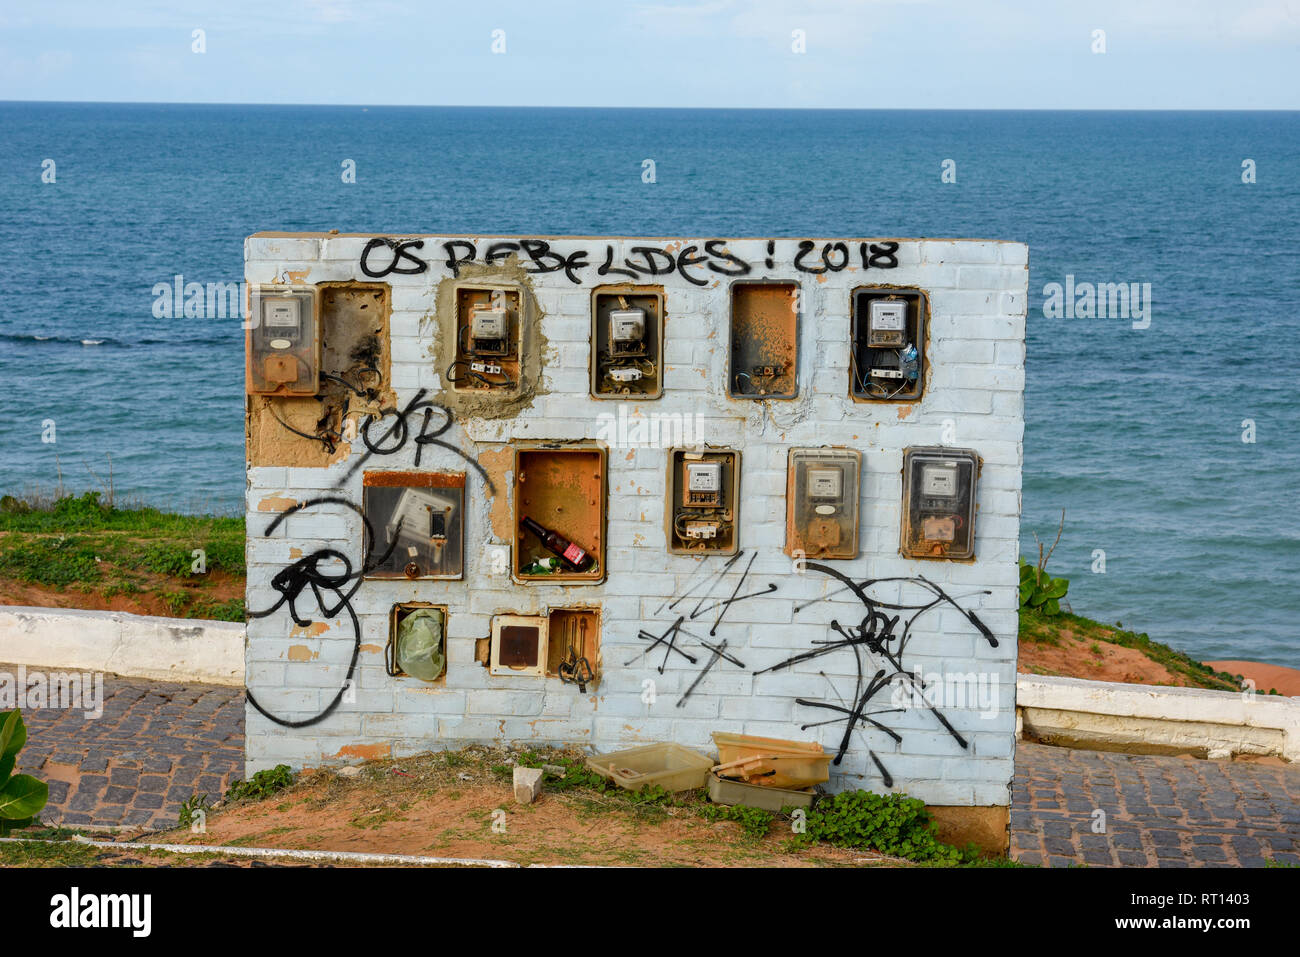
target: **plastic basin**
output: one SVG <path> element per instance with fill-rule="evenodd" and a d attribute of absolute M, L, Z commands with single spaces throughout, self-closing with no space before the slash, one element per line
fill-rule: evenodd
<path fill-rule="evenodd" d="M 824 752 L 820 744 L 813 742 L 801 742 L 720 732 L 714 732 L 713 739 L 719 750 L 719 765 L 732 765 L 719 771 L 722 776 L 758 786 L 800 790 L 828 780 L 831 755 Z"/>
<path fill-rule="evenodd" d="M 589 769 L 626 789 L 637 790 L 650 785 L 659 786 L 668 791 L 690 790 L 704 787 L 710 769 L 714 762 L 710 757 L 673 743 L 661 743 L 589 757 L 586 764 Z"/>

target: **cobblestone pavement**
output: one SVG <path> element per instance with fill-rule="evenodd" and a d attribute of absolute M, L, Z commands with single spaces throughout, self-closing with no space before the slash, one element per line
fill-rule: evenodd
<path fill-rule="evenodd" d="M 82 709 L 23 708 L 29 738 L 19 757 L 19 768 L 49 783 L 50 795 L 42 820 L 70 826 L 101 825 L 155 828 L 176 824 L 181 803 L 198 792 L 215 801 L 243 771 L 244 695 L 242 689 L 196 684 L 189 685 L 104 675 L 102 718 L 88 719 Z M 28 672 L 41 671 L 47 675 L 70 669 L 27 667 Z M 0 664 L 0 670 L 17 677 L 19 666 Z"/>
<path fill-rule="evenodd" d="M 1124 866 L 1263 866 L 1268 859 L 1300 865 L 1300 767 L 1072 750 L 1022 742 L 1017 745 L 1011 828 L 1011 855 L 1026 864 Z M 50 783 L 50 801 L 42 817 L 48 824 L 159 827 L 175 824 L 181 802 L 198 792 L 215 800 L 243 770 L 244 693 L 239 689 L 165 683 L 109 675 L 105 675 L 103 717 L 87 721 L 80 710 L 23 709 L 30 735 L 19 765 Z M 1093 833 L 1096 809 L 1105 812 L 1105 833 Z M 16 674 L 17 667 L 0 664 L 0 671 Z"/>
<path fill-rule="evenodd" d="M 1012 856 L 1024 863 L 1063 866 L 1079 863 L 1096 866 L 1265 866 L 1267 859 L 1300 865 L 1300 765 L 1210 761 L 1187 757 L 1145 756 L 1069 749 L 1017 742 L 1011 837 Z M 1105 833 L 1093 833 L 1096 810 L 1105 811 Z"/>

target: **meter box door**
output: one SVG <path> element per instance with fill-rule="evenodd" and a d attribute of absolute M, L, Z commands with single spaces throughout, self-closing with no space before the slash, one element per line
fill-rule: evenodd
<path fill-rule="evenodd" d="M 928 310 L 928 300 L 925 293 L 916 289 L 866 287 L 853 290 L 852 299 L 850 393 L 855 401 L 914 401 L 920 399 L 924 387 Z"/>
<path fill-rule="evenodd" d="M 728 388 L 730 397 L 753 399 L 791 399 L 797 395 L 797 382 L 799 285 L 795 283 L 761 282 L 737 282 L 731 286 L 731 305 Z"/>
<path fill-rule="evenodd" d="M 592 319 L 591 396 L 598 398 L 625 399 L 653 399 L 661 396 L 663 379 L 664 295 L 661 288 L 629 285 L 598 287 L 592 294 Z"/>
<path fill-rule="evenodd" d="M 363 474 L 363 511 L 374 537 L 364 577 L 376 579 L 459 579 L 463 577 L 464 557 L 465 472 L 396 472 L 368 471 Z"/>
<path fill-rule="evenodd" d="M 603 447 L 587 443 L 562 444 L 544 443 L 514 448 L 514 527 L 513 571 L 516 582 L 551 582 L 569 584 L 597 584 L 605 579 L 607 453 Z"/>
<path fill-rule="evenodd" d="M 903 450 L 903 510 L 900 551 L 905 557 L 922 559 L 972 560 L 974 555 L 976 506 L 976 486 L 981 460 L 975 451 L 941 447 L 918 447 Z"/>
<path fill-rule="evenodd" d="M 249 328 L 246 333 L 246 379 L 248 394 L 276 396 L 314 396 L 318 393 L 321 349 L 319 297 L 314 287 L 259 284 L 251 288 Z"/>
<path fill-rule="evenodd" d="M 525 319 L 521 292 L 517 287 L 464 285 L 456 289 L 455 299 L 456 319 L 454 356 L 446 377 L 455 392 L 519 393 L 522 373 L 522 348 Z"/>
<path fill-rule="evenodd" d="M 855 450 L 826 448 L 804 449 L 790 449 L 788 458 L 787 491 L 786 555 L 823 559 L 855 559 L 858 552 L 861 453 Z"/>
<path fill-rule="evenodd" d="M 548 649 L 549 619 L 544 616 L 497 615 L 492 619 L 489 664 L 489 674 L 501 676 L 528 676 L 545 677 L 548 661 Z"/>
<path fill-rule="evenodd" d="M 738 548 L 740 469 L 740 452 L 728 449 L 707 449 L 696 451 L 675 448 L 668 453 L 668 468 L 666 522 L 666 538 L 670 554 L 735 554 Z"/>

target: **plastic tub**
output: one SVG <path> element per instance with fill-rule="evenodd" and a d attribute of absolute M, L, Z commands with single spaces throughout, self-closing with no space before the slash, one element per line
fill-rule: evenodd
<path fill-rule="evenodd" d="M 704 787 L 713 760 L 707 756 L 673 743 L 660 743 L 587 758 L 586 764 L 589 769 L 626 789 L 637 790 L 649 785 L 656 785 L 668 791 L 690 790 Z"/>
<path fill-rule="evenodd" d="M 829 780 L 829 766 L 831 755 L 824 752 L 820 744 L 741 735 L 715 731 L 713 739 L 719 750 L 719 770 L 725 777 L 742 779 L 747 783 L 764 787 L 803 789 Z"/>
<path fill-rule="evenodd" d="M 711 802 L 723 805 L 742 805 L 777 812 L 785 808 L 809 808 L 816 793 L 811 790 L 795 790 L 762 786 L 723 779 L 711 772 L 708 779 L 708 791 Z"/>

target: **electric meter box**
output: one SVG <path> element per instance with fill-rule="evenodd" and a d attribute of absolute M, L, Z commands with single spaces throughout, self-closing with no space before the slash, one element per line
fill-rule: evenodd
<path fill-rule="evenodd" d="M 926 370 L 928 297 L 922 290 L 886 287 L 861 287 L 853 291 L 851 303 L 850 394 L 855 401 L 915 401 L 920 399 L 924 389 Z"/>
<path fill-rule="evenodd" d="M 793 399 L 798 395 L 797 379 L 800 288 L 797 283 L 740 281 L 732 284 L 728 376 L 728 394 L 733 398 L 758 399 Z"/>
<path fill-rule="evenodd" d="M 591 363 L 591 395 L 596 398 L 633 399 L 655 399 L 662 395 L 663 372 L 664 294 L 660 287 L 618 285 L 599 287 L 592 292 Z"/>
<path fill-rule="evenodd" d="M 492 619 L 489 664 L 489 674 L 500 676 L 545 676 L 548 662 L 549 628 L 549 618 L 544 616 L 498 615 Z"/>
<path fill-rule="evenodd" d="M 248 394 L 279 396 L 315 396 L 319 390 L 321 341 L 319 296 L 315 287 L 260 284 L 251 288 L 250 317 L 246 334 L 246 381 Z"/>
<path fill-rule="evenodd" d="M 367 557 L 364 577 L 374 579 L 461 579 L 464 573 L 465 472 L 398 472 L 368 471 L 363 474 L 363 512 L 375 538 Z"/>
<path fill-rule="evenodd" d="M 906 448 L 903 458 L 903 511 L 900 550 L 905 557 L 926 559 L 972 560 L 974 555 L 976 506 L 976 486 L 981 460 L 975 451 L 941 447 Z"/>
<path fill-rule="evenodd" d="M 453 392 L 468 392 L 516 396 L 520 393 L 523 371 L 524 303 L 518 287 L 465 285 L 455 289 L 455 328 L 454 354 L 445 373 Z"/>
<path fill-rule="evenodd" d="M 740 452 L 727 449 L 706 449 L 699 451 L 675 449 L 669 451 L 667 493 L 666 538 L 670 554 L 735 554 L 738 548 L 738 523 L 740 476 Z"/>
<path fill-rule="evenodd" d="M 786 555 L 820 559 L 853 559 L 858 556 L 861 453 L 855 450 L 830 448 L 795 449 L 788 453 L 787 488 Z"/>

